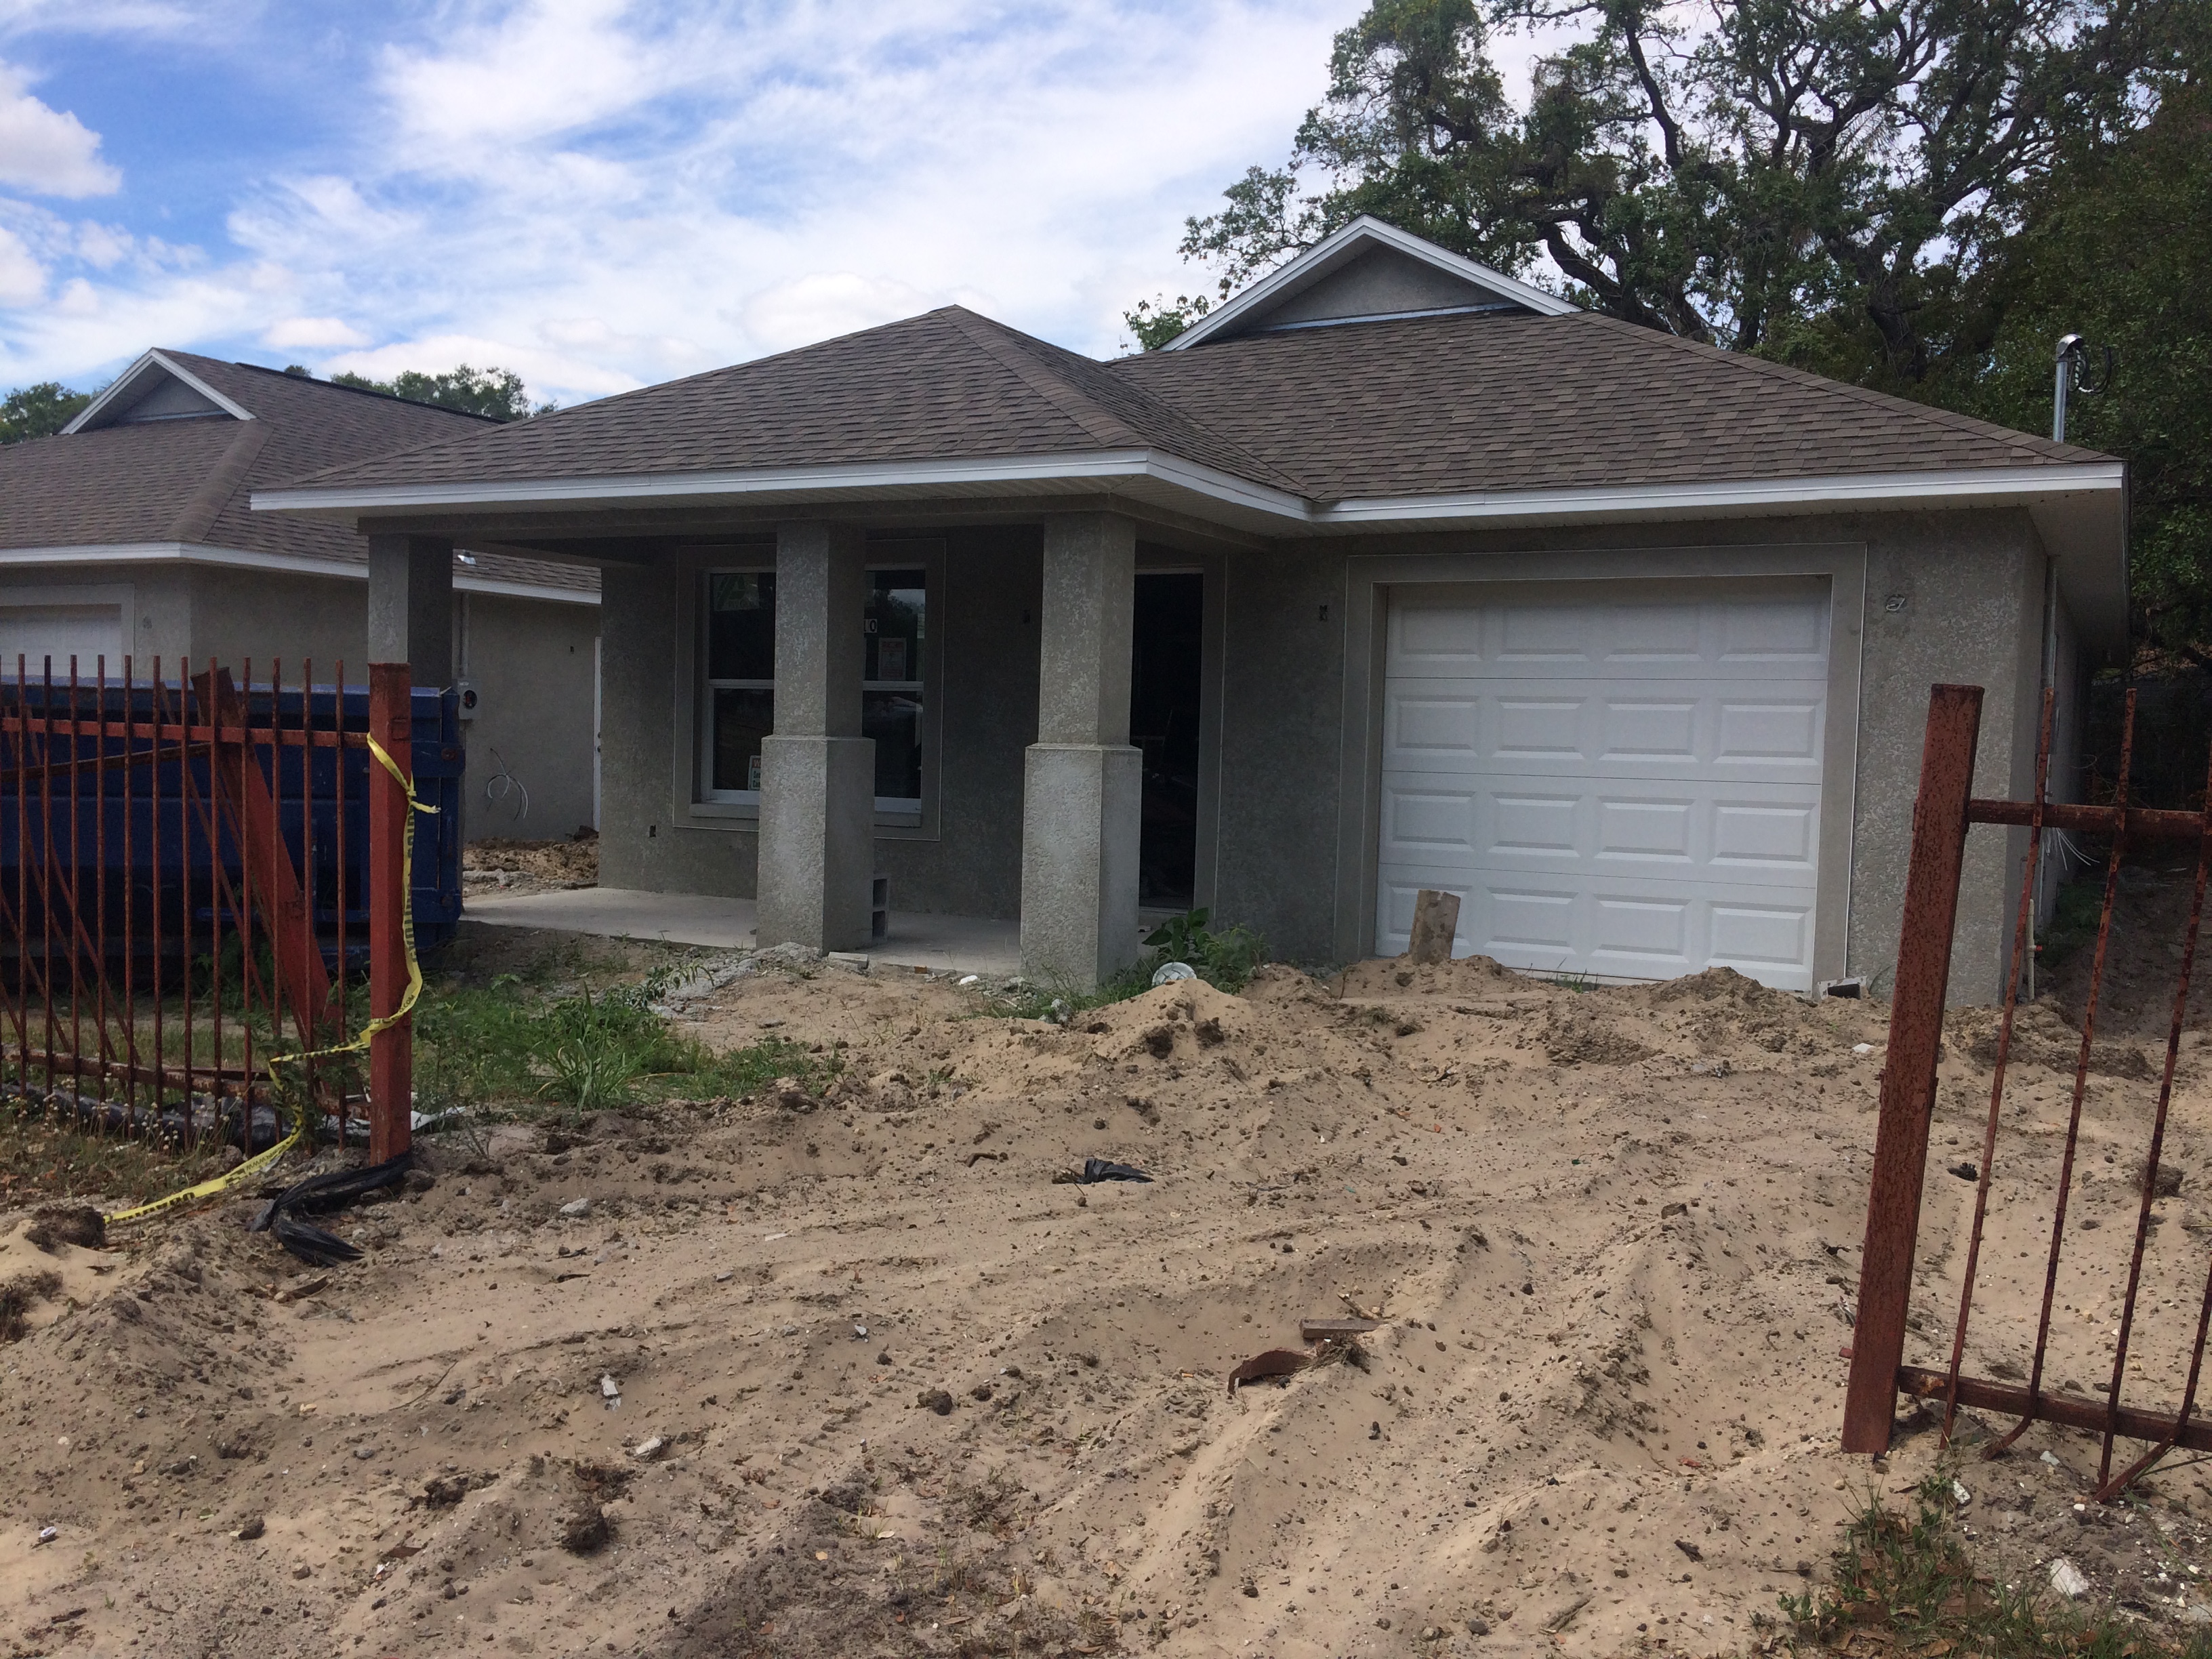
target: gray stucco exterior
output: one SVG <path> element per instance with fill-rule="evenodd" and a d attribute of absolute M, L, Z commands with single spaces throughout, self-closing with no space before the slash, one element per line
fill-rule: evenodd
<path fill-rule="evenodd" d="M 461 726 L 466 757 L 463 804 L 464 836 L 562 837 L 592 823 L 597 604 L 465 590 L 453 595 L 451 657 L 434 676 L 441 685 L 466 675 L 480 691 L 477 714 Z M 368 583 L 361 574 L 324 574 L 177 560 L 157 562 L 106 562 L 60 566 L 23 564 L 0 570 L 0 610 L 52 602 L 55 595 L 118 607 L 134 674 L 175 678 L 185 659 L 200 670 L 210 660 L 264 684 L 275 667 L 289 686 L 310 670 L 317 684 L 331 684 L 343 665 L 347 684 L 364 684 L 368 660 Z M 517 817 L 520 792 L 483 788 L 502 769 L 528 788 L 529 813 Z M 88 679 L 96 665 L 84 660 L 79 670 Z M 417 665 L 418 683 L 433 678 Z"/>
<path fill-rule="evenodd" d="M 1818 958 L 1822 978 L 1863 973 L 1882 984 L 1893 961 L 1929 686 L 1943 680 L 1985 688 L 1977 793 L 2022 795 L 2031 791 L 2047 555 L 2027 512 L 2014 508 L 1345 538 L 1207 550 L 1140 539 L 1139 568 L 1211 568 L 1208 625 L 1218 630 L 1203 690 L 1219 736 L 1204 789 L 1200 897 L 1219 919 L 1255 927 L 1287 958 L 1336 963 L 1372 947 L 1373 852 L 1358 836 L 1375 792 L 1357 688 L 1380 669 L 1375 615 L 1395 575 L 1423 581 L 1726 581 L 1758 574 L 1816 575 L 1830 591 L 1833 684 L 1847 700 L 1830 711 Z M 926 786 L 932 808 L 925 826 L 879 828 L 875 859 L 899 908 L 1012 918 L 1020 915 L 1024 749 L 1037 740 L 1042 533 L 1035 525 L 878 529 L 877 541 L 893 549 L 924 538 L 942 543 L 942 581 L 931 596 L 932 644 L 940 654 L 939 745 Z M 729 558 L 773 564 L 773 544 L 753 540 L 607 568 L 604 588 L 606 664 L 603 879 L 611 885 L 751 896 L 755 890 L 757 820 L 699 802 L 690 722 L 696 704 L 694 593 L 702 570 Z M 2025 834 L 1979 829 L 1970 837 L 1954 960 L 1954 996 L 1983 1001 L 1999 991 Z M 2069 659 L 2060 684 L 2076 696 L 2082 676 Z"/>

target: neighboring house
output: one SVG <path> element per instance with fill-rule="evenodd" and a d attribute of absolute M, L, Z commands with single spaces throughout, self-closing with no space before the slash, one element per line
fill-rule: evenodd
<path fill-rule="evenodd" d="M 1527 969 L 1660 978 L 1721 963 L 1796 990 L 1893 964 L 1929 685 L 1961 680 L 1986 686 L 1978 790 L 2027 794 L 2043 660 L 2056 665 L 2065 780 L 2085 668 L 2124 646 L 2124 470 L 2111 459 L 1593 315 L 1372 220 L 1358 221 L 1245 290 L 1165 350 L 1099 363 L 957 308 L 301 479 L 256 495 L 257 509 L 368 533 L 392 581 L 432 581 L 453 538 L 598 565 L 605 584 L 606 782 L 601 879 L 614 886 L 757 896 L 761 939 L 864 945 L 873 873 L 899 908 L 1019 918 L 1028 967 L 1084 982 L 1132 958 L 1139 905 L 1198 905 L 1261 930 L 1282 954 L 1322 963 L 1402 950 L 1418 888 L 1463 894 L 1459 945 Z M 1968 855 L 1954 994 L 1986 998 L 1997 988 L 2024 833 L 1976 830 Z"/>
<path fill-rule="evenodd" d="M 198 670 L 212 657 L 264 683 L 274 661 L 292 684 L 309 659 L 318 683 L 329 683 L 342 660 L 349 683 L 365 684 L 369 641 L 368 563 L 362 541 L 344 528 L 249 512 L 252 489 L 304 471 L 495 429 L 494 422 L 261 368 L 157 349 L 137 360 L 58 435 L 0 447 L 0 664 L 12 681 L 21 656 L 34 678 L 50 656 L 57 678 L 106 671 L 119 678 L 126 655 L 135 675 L 175 678 L 187 658 Z M 465 552 L 453 555 L 449 647 L 415 664 L 417 684 L 469 683 L 464 834 L 564 836 L 596 821 L 594 765 L 599 596 L 596 573 L 578 566 Z"/>

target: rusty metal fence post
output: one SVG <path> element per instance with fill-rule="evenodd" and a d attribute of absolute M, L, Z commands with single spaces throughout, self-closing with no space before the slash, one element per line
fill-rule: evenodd
<path fill-rule="evenodd" d="M 1878 1123 L 1842 1445 L 1847 1452 L 1881 1453 L 1888 1449 L 1904 1343 L 1964 850 L 1983 694 L 1980 687 L 1939 684 L 1932 689 L 1903 910 Z"/>
<path fill-rule="evenodd" d="M 410 811 L 406 792 L 379 763 L 369 768 L 369 879 L 371 1014 L 380 1018 L 398 1010 L 408 986 L 404 907 L 409 879 L 404 849 Z M 370 1159 L 381 1162 L 409 1150 L 411 1139 L 411 1022 L 402 1020 L 372 1036 L 370 1060 Z M 411 775 L 410 674 L 408 664 L 371 664 L 369 733 L 403 772 Z"/>

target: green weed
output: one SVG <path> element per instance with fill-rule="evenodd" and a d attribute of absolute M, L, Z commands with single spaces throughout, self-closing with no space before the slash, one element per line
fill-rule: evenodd
<path fill-rule="evenodd" d="M 1799 1641 L 1845 1650 L 1855 1632 L 1866 1632 L 1882 1645 L 1923 1654 L 1971 1653 L 1993 1659 L 2212 1659 L 2212 1635 L 2170 1643 L 2146 1632 L 2141 1623 L 2124 1623 L 2060 1600 L 2039 1581 L 2005 1586 L 1978 1575 L 1957 1527 L 1950 1470 L 1941 1468 L 1918 1484 L 1910 1514 L 1889 1509 L 1874 1487 L 1845 1527 L 1843 1544 L 1835 1555 L 1832 1583 L 1820 1589 L 1779 1597 L 1783 1620 Z"/>
<path fill-rule="evenodd" d="M 1169 962 L 1182 962 L 1192 967 L 1201 979 L 1232 994 L 1241 992 L 1258 967 L 1269 959 L 1264 939 L 1239 924 L 1217 933 L 1207 929 L 1208 911 L 1202 908 L 1167 920 L 1146 938 L 1146 951 L 1136 963 L 1091 991 L 1079 991 L 1058 982 L 1025 988 L 999 1000 L 1000 1010 L 1012 1017 L 1066 1022 L 1083 1012 L 1136 996 L 1151 988 L 1153 975 Z"/>

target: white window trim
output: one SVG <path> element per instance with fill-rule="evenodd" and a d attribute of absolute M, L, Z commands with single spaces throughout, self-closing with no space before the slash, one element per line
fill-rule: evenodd
<path fill-rule="evenodd" d="M 674 765 L 670 809 L 677 827 L 757 833 L 759 808 L 757 792 L 729 792 L 720 797 L 706 790 L 708 720 L 705 708 L 703 590 L 706 575 L 717 572 L 764 572 L 775 569 L 774 545 L 763 541 L 692 544 L 678 549 L 672 564 L 675 593 Z M 866 568 L 921 568 L 926 570 L 933 648 L 923 653 L 922 799 L 921 811 L 878 808 L 874 831 L 880 839 L 937 840 L 941 824 L 945 619 L 949 592 L 945 539 L 936 534 L 896 534 L 869 538 Z"/>
<path fill-rule="evenodd" d="M 695 654 L 693 675 L 695 717 L 694 795 L 698 805 L 741 808 L 757 818 L 761 795 L 757 789 L 717 790 L 712 785 L 714 724 L 711 711 L 714 691 L 724 689 L 767 690 L 773 696 L 775 684 L 773 674 L 764 682 L 757 679 L 714 680 L 709 675 L 706 630 L 710 615 L 704 592 L 714 578 L 726 574 L 775 574 L 772 550 L 769 558 L 738 563 L 714 562 L 701 565 L 690 578 L 694 621 L 690 630 Z"/>

